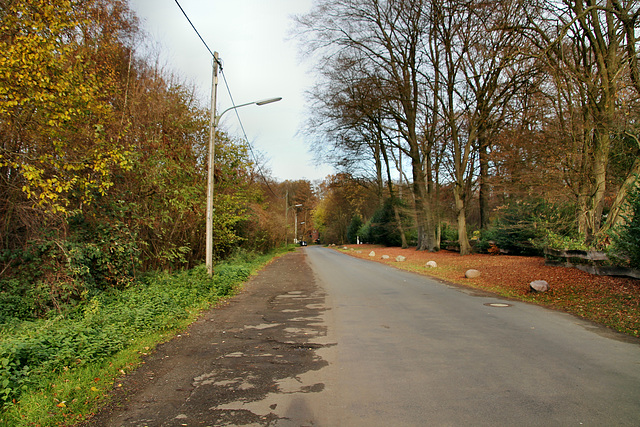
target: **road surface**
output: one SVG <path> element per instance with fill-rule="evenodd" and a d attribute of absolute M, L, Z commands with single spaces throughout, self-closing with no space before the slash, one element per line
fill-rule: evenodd
<path fill-rule="evenodd" d="M 640 426 L 640 342 L 560 312 L 500 298 L 348 256 L 327 248 L 309 247 L 277 260 L 249 283 L 245 291 L 227 307 L 211 311 L 184 336 L 159 348 L 140 371 L 125 379 L 125 388 L 115 399 L 116 404 L 96 417 L 93 425 L 197 426 L 202 425 L 314 426 Z"/>

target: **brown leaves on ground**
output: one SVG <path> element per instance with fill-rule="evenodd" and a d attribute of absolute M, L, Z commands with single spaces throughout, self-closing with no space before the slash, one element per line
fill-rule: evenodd
<path fill-rule="evenodd" d="M 502 296 L 535 303 L 541 305 L 562 310 L 605 325 L 633 336 L 640 337 L 640 280 L 620 277 L 597 276 L 572 268 L 545 266 L 545 260 L 541 257 L 532 257 L 477 254 L 462 256 L 455 252 L 447 251 L 432 252 L 416 251 L 415 248 L 404 249 L 393 247 L 388 248 L 372 245 L 349 245 L 347 250 L 340 249 L 352 256 L 393 265 L 395 267 L 439 278 L 451 282 L 496 293 Z M 546 280 L 551 288 L 547 293 L 531 293 L 528 285 L 535 280 Z M 481 276 L 474 279 L 465 279 L 465 273 L 469 268 L 481 271 Z M 438 268 L 429 268 L 424 265 L 429 261 L 436 261 Z M 397 262 L 396 257 L 401 255 L 407 258 L 405 262 Z M 383 260 L 381 255 L 389 255 L 389 260 Z M 375 251 L 375 256 L 369 256 L 371 251 Z"/>

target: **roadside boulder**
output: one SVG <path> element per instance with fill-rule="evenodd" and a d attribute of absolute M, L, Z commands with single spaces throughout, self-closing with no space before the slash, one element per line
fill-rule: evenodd
<path fill-rule="evenodd" d="M 475 269 L 470 269 L 465 272 L 465 277 L 471 279 L 479 277 L 481 275 L 480 271 L 479 271 Z"/>
<path fill-rule="evenodd" d="M 425 265 L 425 267 L 430 268 L 435 268 L 437 267 L 437 263 L 434 261 L 428 261 Z"/>
<path fill-rule="evenodd" d="M 549 285 L 547 281 L 541 280 L 535 280 L 530 283 L 530 290 L 533 292 L 547 292 L 549 289 Z"/>
<path fill-rule="evenodd" d="M 382 254 L 381 259 L 386 260 L 388 260 L 390 257 L 387 255 L 383 255 Z"/>
<path fill-rule="evenodd" d="M 370 257 L 375 257 L 376 255 L 375 251 L 371 251 L 369 254 Z"/>
<path fill-rule="evenodd" d="M 406 257 L 405 257 L 401 255 L 400 255 L 396 257 L 396 261 L 398 262 L 402 262 L 406 261 Z"/>

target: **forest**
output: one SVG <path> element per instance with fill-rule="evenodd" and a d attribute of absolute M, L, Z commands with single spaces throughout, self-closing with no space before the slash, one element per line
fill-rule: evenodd
<path fill-rule="evenodd" d="M 318 155 L 330 159 L 342 173 L 328 179 L 315 218 L 332 240 L 414 246 L 431 251 L 453 246 L 463 254 L 492 248 L 503 253 L 542 254 L 545 247 L 606 250 L 617 254 L 618 262 L 627 263 L 639 241 L 633 214 L 637 207 L 636 177 L 639 171 L 638 97 L 640 89 L 637 40 L 639 5 L 636 1 L 605 0 L 473 1 L 447 0 L 411 1 L 319 0 L 310 13 L 297 17 L 296 38 L 317 72 L 316 84 L 309 94 L 309 116 L 305 127 L 309 137 L 318 140 Z"/>
<path fill-rule="evenodd" d="M 207 148 L 209 133 L 209 106 L 196 97 L 197 90 L 158 65 L 158 59 L 136 50 L 144 36 L 126 0 L 63 1 L 10 0 L 2 2 L 0 77 L 0 255 L 0 319 L 16 317 L 38 317 L 88 299 L 104 290 L 125 288 L 145 271 L 190 269 L 204 261 L 207 173 Z M 286 205 L 308 205 L 312 184 L 306 181 L 278 183 L 259 173 L 249 154 L 247 142 L 221 132 L 217 135 L 215 182 L 214 255 L 219 261 L 238 251 L 265 252 L 293 239 L 293 211 Z"/>
<path fill-rule="evenodd" d="M 636 263 L 638 193 L 635 180 L 640 168 L 638 127 L 640 83 L 637 46 L 638 2 L 623 0 L 501 1 L 421 0 L 317 0 L 309 13 L 295 17 L 294 38 L 317 73 L 315 86 L 308 93 L 308 118 L 303 128 L 319 159 L 332 163 L 337 172 L 320 182 L 274 180 L 250 157 L 248 142 L 219 131 L 216 146 L 214 240 L 215 259 L 223 260 L 238 253 L 264 252 L 299 239 L 311 240 L 317 230 L 320 243 L 370 242 L 434 251 L 452 246 L 462 254 L 492 249 L 510 253 L 541 254 L 545 247 L 610 250 L 622 264 Z M 6 0 L 1 4 L 0 57 L 0 320 L 44 317 L 111 289 L 124 289 L 147 272 L 191 269 L 202 264 L 204 257 L 209 106 L 197 97 L 196 90 L 137 48 L 144 37 L 137 19 L 125 0 Z"/>

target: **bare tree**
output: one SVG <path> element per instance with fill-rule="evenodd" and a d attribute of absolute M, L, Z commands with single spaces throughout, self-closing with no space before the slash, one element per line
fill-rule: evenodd
<path fill-rule="evenodd" d="M 506 1 L 489 4 L 485 2 L 465 2 L 454 0 L 443 0 L 439 2 L 433 2 L 435 35 L 430 55 L 435 72 L 440 75 L 441 90 L 434 92 L 441 107 L 443 133 L 449 146 L 449 170 L 451 175 L 461 254 L 469 254 L 471 249 L 468 238 L 466 217 L 473 182 L 479 177 L 480 187 L 481 221 L 486 226 L 487 219 L 488 153 L 490 138 L 496 134 L 502 124 L 508 103 L 519 87 L 522 80 L 517 73 L 516 61 L 520 58 L 515 48 L 517 35 L 507 29 L 516 15 L 519 4 Z"/>
<path fill-rule="evenodd" d="M 573 147 L 572 155 L 567 156 L 567 170 L 575 172 L 573 189 L 577 197 L 578 210 L 577 214 L 578 230 L 590 240 L 595 240 L 601 231 L 601 224 L 607 186 L 607 177 L 618 98 L 623 81 L 629 72 L 626 64 L 631 64 L 638 59 L 625 57 L 625 40 L 628 49 L 635 50 L 635 38 L 627 31 L 628 25 L 635 26 L 635 19 L 630 16 L 632 2 L 616 2 L 612 0 L 564 0 L 560 2 L 546 1 L 530 15 L 526 30 L 530 41 L 547 60 L 550 67 L 554 71 L 559 123 L 569 137 L 568 146 Z M 626 27 L 622 16 L 629 17 Z M 614 4 L 618 6 L 617 13 Z"/>
<path fill-rule="evenodd" d="M 344 1 L 323 0 L 308 14 L 297 19 L 303 31 L 300 33 L 311 53 L 319 54 L 320 68 L 330 65 L 339 58 L 356 58 L 364 74 L 379 75 L 378 97 L 384 100 L 384 114 L 395 124 L 404 141 L 401 148 L 411 160 L 412 178 L 412 187 L 415 203 L 415 212 L 418 231 L 418 250 L 435 250 L 438 246 L 436 230 L 427 190 L 427 180 L 424 167 L 424 148 L 419 136 L 419 126 L 425 92 L 422 80 L 422 45 L 428 26 L 428 2 L 422 0 L 410 2 L 401 1 L 357 0 Z"/>

